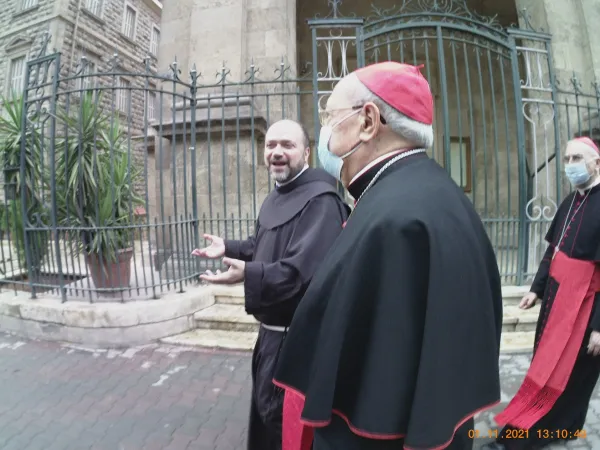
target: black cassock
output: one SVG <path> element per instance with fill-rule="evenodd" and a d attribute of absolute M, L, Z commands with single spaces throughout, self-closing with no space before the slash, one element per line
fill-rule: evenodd
<path fill-rule="evenodd" d="M 549 244 L 530 290 L 542 299 L 535 337 L 534 354 L 538 347 L 558 290 L 559 283 L 549 275 L 552 258 L 560 239 L 560 251 L 577 260 L 600 262 L 600 184 L 583 193 L 573 192 L 562 202 L 546 235 L 546 240 Z M 598 305 L 600 294 L 596 294 L 587 329 L 566 387 L 550 411 L 535 424 L 528 432 L 528 439 L 513 439 L 515 427 L 507 426 L 498 440 L 508 449 L 529 450 L 535 445 L 546 445 L 552 442 L 560 441 L 562 436 L 574 438 L 583 430 L 590 399 L 600 373 L 600 358 L 587 354 L 587 347 L 592 330 L 600 330 L 600 309 Z"/>
<path fill-rule="evenodd" d="M 374 450 L 410 448 L 470 448 L 474 413 L 498 402 L 500 397 L 499 354 L 502 314 L 502 300 L 500 277 L 493 249 L 481 221 L 469 200 L 443 169 L 425 155 L 414 155 L 394 163 L 381 176 L 358 203 L 347 224 L 314 278 L 293 319 L 280 359 L 275 378 L 277 385 L 304 395 L 303 424 L 315 427 L 314 449 Z M 371 168 L 348 188 L 357 199 L 379 169 L 389 161 L 385 160 Z"/>
<path fill-rule="evenodd" d="M 272 382 L 276 362 L 285 334 L 281 328 L 287 328 L 290 324 L 295 311 L 320 263 L 342 229 L 343 224 L 348 217 L 349 209 L 336 192 L 336 180 L 321 169 L 309 168 L 292 182 L 275 188 L 266 198 L 259 213 L 254 236 L 245 241 L 226 241 L 226 256 L 246 261 L 244 286 L 245 290 L 245 310 L 270 329 L 261 326 L 253 354 L 252 367 L 253 384 L 248 441 L 248 450 L 273 450 L 281 448 L 281 429 L 283 394 Z"/>

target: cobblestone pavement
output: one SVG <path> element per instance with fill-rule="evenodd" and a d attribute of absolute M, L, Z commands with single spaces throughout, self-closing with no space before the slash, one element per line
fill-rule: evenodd
<path fill-rule="evenodd" d="M 83 450 L 239 450 L 244 449 L 250 388 L 250 355 L 220 352 L 205 352 L 188 348 L 154 345 L 121 350 L 95 350 L 60 344 L 26 340 L 0 332 L 0 450 Z M 516 391 L 529 363 L 528 355 L 502 356 L 503 402 L 507 402 Z M 586 426 L 587 439 L 553 449 L 600 449 L 600 395 L 596 394 L 592 402 Z M 477 421 L 477 427 L 483 435 L 496 428 L 491 417 L 500 407 L 481 415 Z M 488 439 L 477 439 L 475 449 L 480 448 Z"/>

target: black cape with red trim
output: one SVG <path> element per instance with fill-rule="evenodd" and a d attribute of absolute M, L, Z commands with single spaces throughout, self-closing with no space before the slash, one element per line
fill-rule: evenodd
<path fill-rule="evenodd" d="M 378 439 L 404 438 L 405 447 L 432 448 L 448 444 L 458 426 L 475 413 L 498 402 L 500 398 L 499 351 L 502 320 L 502 299 L 500 278 L 494 252 L 481 221 L 469 200 L 441 167 L 424 155 L 409 157 L 392 165 L 363 197 L 314 277 L 294 316 L 275 375 L 275 383 L 303 394 L 306 400 L 302 416 L 305 422 L 318 427 L 328 425 L 334 412 L 345 418 L 355 434 Z"/>

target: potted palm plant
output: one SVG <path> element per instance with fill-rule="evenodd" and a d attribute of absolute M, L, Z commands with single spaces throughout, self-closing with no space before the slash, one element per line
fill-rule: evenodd
<path fill-rule="evenodd" d="M 43 142 L 39 124 L 43 123 L 37 111 L 29 114 L 25 109 L 23 98 L 13 93 L 10 98 L 1 98 L 3 113 L 0 117 L 0 158 L 4 179 L 4 197 L 2 229 L 9 232 L 12 246 L 16 249 L 18 263 L 24 269 L 27 263 L 25 241 L 26 225 L 38 229 L 27 231 L 30 261 L 29 276 L 34 277 L 40 270 L 48 250 L 49 233 L 46 229 L 49 223 L 48 207 L 44 204 L 42 194 L 47 186 L 43 171 Z M 22 144 L 24 139 L 24 165 L 21 164 Z M 22 120 L 24 114 L 27 114 L 24 129 Z M 23 210 L 26 210 L 26 221 L 23 216 Z M 26 207 L 22 208 L 23 199 Z"/>
<path fill-rule="evenodd" d="M 75 244 L 85 255 L 92 279 L 98 290 L 117 290 L 129 287 L 131 264 L 134 248 L 135 207 L 144 202 L 136 192 L 135 185 L 141 174 L 128 153 L 124 133 L 117 116 L 106 113 L 102 107 L 102 96 L 88 91 L 82 95 L 78 108 L 70 113 L 59 113 L 59 117 L 66 125 L 67 132 L 57 145 L 56 174 L 58 194 L 60 198 L 58 207 L 61 225 L 78 228 L 80 235 Z"/>

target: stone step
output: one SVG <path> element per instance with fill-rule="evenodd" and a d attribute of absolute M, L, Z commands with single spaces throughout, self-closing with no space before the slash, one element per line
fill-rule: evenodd
<path fill-rule="evenodd" d="M 161 342 L 166 344 L 213 349 L 218 349 L 244 351 L 252 351 L 257 338 L 257 332 L 230 331 L 214 329 L 197 329 L 178 335 L 161 339 Z M 524 332 L 513 332 L 503 333 L 501 339 L 501 353 L 524 353 L 531 352 L 533 348 L 534 338 L 534 331 L 526 331 Z"/>
<path fill-rule="evenodd" d="M 199 347 L 211 349 L 236 350 L 239 351 L 252 351 L 256 342 L 258 334 L 258 332 L 230 331 L 215 329 L 197 329 L 178 335 L 161 339 L 161 342 L 172 345 L 178 345 L 192 347 Z"/>
<path fill-rule="evenodd" d="M 522 331 L 520 332 L 503 332 L 501 338 L 501 353 L 518 353 L 531 352 L 533 349 L 535 331 Z"/>
<path fill-rule="evenodd" d="M 215 299 L 215 303 L 226 304 L 244 305 L 245 302 L 243 285 L 223 286 L 216 285 L 211 288 L 211 292 Z"/>
<path fill-rule="evenodd" d="M 514 305 L 518 305 L 524 295 L 529 292 L 530 286 L 502 286 L 502 292 L 503 300 L 504 304 Z"/>
<path fill-rule="evenodd" d="M 198 312 L 194 316 L 198 328 L 243 331 L 256 331 L 258 326 L 258 322 L 244 311 L 243 306 L 237 303 L 220 303 L 220 302 Z M 539 303 L 529 310 L 520 310 L 516 304 L 504 304 L 503 332 L 508 332 L 535 331 L 540 309 Z"/>
<path fill-rule="evenodd" d="M 243 285 L 228 286 L 220 286 L 216 285 L 211 288 L 214 296 L 217 303 L 234 304 L 244 304 L 244 292 Z M 503 286 L 502 289 L 503 300 L 505 304 L 512 305 L 517 305 L 525 294 L 529 291 L 529 286 Z"/>
<path fill-rule="evenodd" d="M 196 313 L 194 317 L 198 329 L 176 336 L 164 339 L 163 342 L 171 344 L 250 351 L 255 343 L 259 324 L 253 317 L 245 313 L 243 306 L 244 300 L 243 285 L 235 286 L 212 286 L 212 292 L 216 303 Z M 503 290 L 504 298 L 504 312 L 502 332 L 502 352 L 526 352 L 531 351 L 533 344 L 533 338 L 539 312 L 539 304 L 529 310 L 520 310 L 517 305 L 524 294 L 528 291 L 528 287 L 504 286 Z"/>
<path fill-rule="evenodd" d="M 540 310 L 540 306 L 539 303 L 528 310 L 521 310 L 517 305 L 505 304 L 503 310 L 503 325 L 502 329 L 504 333 L 509 332 L 518 332 L 535 331 L 536 325 Z"/>
<path fill-rule="evenodd" d="M 256 332 L 258 329 L 258 323 L 253 316 L 246 314 L 243 306 L 235 304 L 226 304 L 216 303 L 211 306 L 195 313 L 194 317 L 196 324 L 199 329 L 204 329 L 247 332 Z"/>

